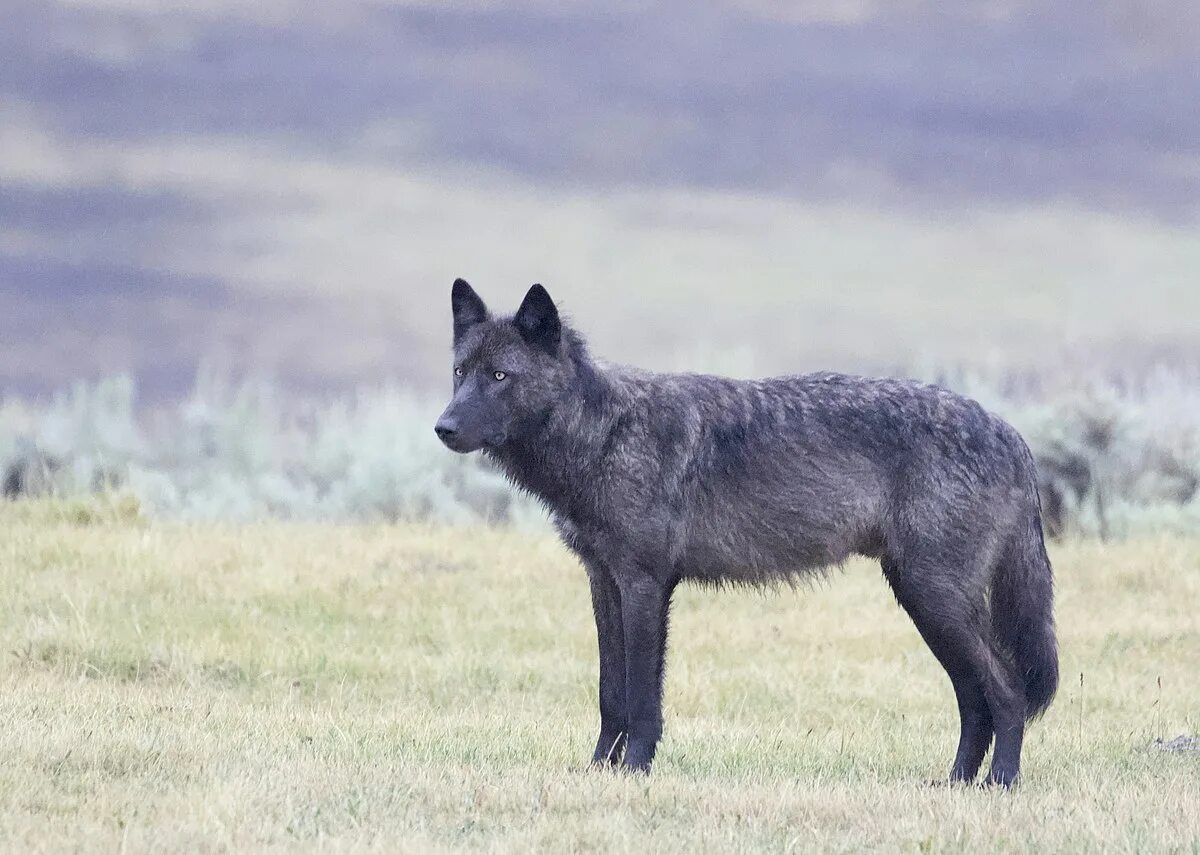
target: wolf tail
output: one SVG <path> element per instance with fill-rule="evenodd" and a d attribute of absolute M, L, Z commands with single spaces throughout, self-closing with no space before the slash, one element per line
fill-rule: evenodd
<path fill-rule="evenodd" d="M 1053 613 L 1053 585 L 1052 570 L 1045 546 L 1035 481 L 1031 486 L 1034 492 L 1033 506 L 1028 517 L 1018 529 L 994 578 L 991 599 L 991 615 L 993 635 L 1012 657 L 1022 682 L 1026 699 L 1026 719 L 1032 719 L 1042 714 L 1052 701 L 1058 685 L 1058 655 Z"/>

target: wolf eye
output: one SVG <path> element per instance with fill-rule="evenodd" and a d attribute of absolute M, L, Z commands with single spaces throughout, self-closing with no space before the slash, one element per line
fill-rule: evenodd
<path fill-rule="evenodd" d="M 459 366 L 454 368 L 454 372 L 455 376 L 460 377 L 464 376 L 464 372 L 463 367 Z"/>
<path fill-rule="evenodd" d="M 502 371 L 497 371 L 493 374 L 495 381 L 503 381 L 507 376 L 506 372 Z"/>

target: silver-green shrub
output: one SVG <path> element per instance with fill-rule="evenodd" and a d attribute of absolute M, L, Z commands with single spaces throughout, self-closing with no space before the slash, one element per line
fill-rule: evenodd
<path fill-rule="evenodd" d="M 543 526 L 543 515 L 530 498 L 515 493 L 484 459 L 448 454 L 431 431 L 439 406 L 397 387 L 363 389 L 346 399 L 304 404 L 286 401 L 270 383 L 230 383 L 212 373 L 201 373 L 187 398 L 171 406 L 139 408 L 133 382 L 120 376 L 92 384 L 78 383 L 45 403 L 11 400 L 0 403 L 0 470 L 8 496 L 49 494 L 67 496 L 114 491 L 135 496 L 147 514 L 178 518 L 247 520 L 267 517 L 375 521 L 424 520 Z M 965 392 L 1011 421 L 1026 436 L 1038 462 L 1044 503 L 1052 534 L 1116 537 L 1155 531 L 1200 531 L 1200 383 L 1184 372 L 1161 370 L 1124 382 L 1057 383 L 1034 391 L 1016 389 L 1003 374 L 925 372 L 930 378 Z"/>

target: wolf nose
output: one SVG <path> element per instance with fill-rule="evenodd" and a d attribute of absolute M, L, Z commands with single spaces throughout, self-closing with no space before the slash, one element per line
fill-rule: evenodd
<path fill-rule="evenodd" d="M 457 426 L 454 422 L 447 420 L 440 420 L 435 427 L 435 432 L 439 438 L 444 442 L 453 438 L 457 435 Z"/>

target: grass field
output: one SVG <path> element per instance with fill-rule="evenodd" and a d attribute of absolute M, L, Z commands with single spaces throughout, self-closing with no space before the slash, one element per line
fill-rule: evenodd
<path fill-rule="evenodd" d="M 1057 702 L 1028 738 L 1023 788 L 1014 793 L 923 786 L 947 770 L 956 733 L 950 686 L 872 566 L 858 562 L 813 587 L 769 593 L 680 590 L 667 681 L 667 736 L 651 779 L 588 771 L 583 764 L 595 735 L 594 637 L 584 575 L 553 540 L 487 529 L 270 525 L 235 527 L 167 525 L 64 505 L 0 505 L 0 643 L 0 847 L 15 851 L 445 850 L 662 852 L 767 850 L 1046 851 L 1200 851 L 1200 752 L 1160 750 L 1155 738 L 1200 733 L 1200 540 L 1155 540 L 1115 545 L 1080 543 L 1055 548 L 1064 681 Z"/>

